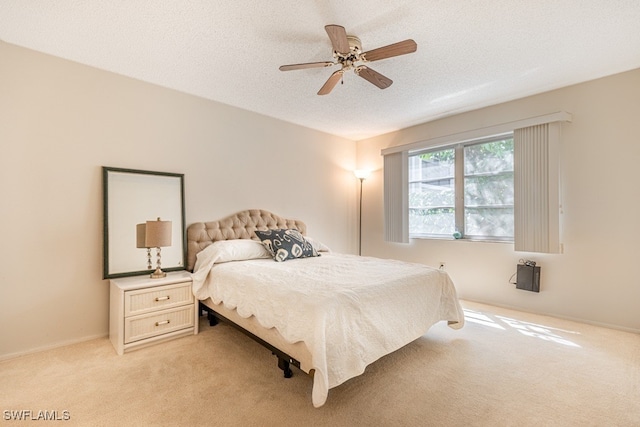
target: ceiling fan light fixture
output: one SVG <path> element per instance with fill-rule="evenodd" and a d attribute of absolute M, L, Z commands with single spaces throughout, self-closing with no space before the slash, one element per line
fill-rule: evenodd
<path fill-rule="evenodd" d="M 350 47 L 350 51 L 355 54 L 358 53 L 362 52 L 362 45 L 361 41 L 358 37 L 351 35 L 347 35 L 347 39 Z"/>

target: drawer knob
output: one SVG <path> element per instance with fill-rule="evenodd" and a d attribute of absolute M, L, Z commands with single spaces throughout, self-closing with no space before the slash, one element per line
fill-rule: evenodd
<path fill-rule="evenodd" d="M 171 323 L 170 322 L 170 320 L 163 320 L 165 321 L 160 321 L 155 323 L 155 326 L 159 326 L 167 324 Z"/>
<path fill-rule="evenodd" d="M 160 297 L 156 297 L 155 300 L 156 302 L 168 300 L 170 299 L 170 296 L 168 295 L 166 296 Z"/>

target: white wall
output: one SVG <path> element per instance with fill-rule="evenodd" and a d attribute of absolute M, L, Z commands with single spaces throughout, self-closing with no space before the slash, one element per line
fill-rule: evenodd
<path fill-rule="evenodd" d="M 462 298 L 633 330 L 640 331 L 640 276 L 638 272 L 638 237 L 640 233 L 640 180 L 637 175 L 640 164 L 640 69 L 629 72 L 494 106 L 460 114 L 374 138 L 358 142 L 358 167 L 376 169 L 376 173 L 364 183 L 363 232 L 363 254 L 421 262 L 432 265 L 444 260 Z M 383 241 L 382 159 L 380 153 L 382 148 L 404 144 L 554 112 L 562 110 L 572 113 L 574 122 L 563 126 L 561 169 L 563 202 L 562 226 L 563 254 L 549 255 L 515 252 L 512 244 L 437 240 L 412 240 L 409 245 L 391 244 Z M 539 294 L 515 289 L 508 282 L 520 258 L 536 260 L 541 267 L 541 290 Z"/>
<path fill-rule="evenodd" d="M 344 139 L 35 52 L 0 41 L 0 358 L 108 334 L 108 281 L 102 281 L 102 195 L 101 166 L 185 173 L 186 223 L 213 220 L 247 208 L 260 208 L 307 222 L 308 233 L 340 252 L 356 252 L 356 181 L 351 173 L 355 165 L 355 143 Z"/>

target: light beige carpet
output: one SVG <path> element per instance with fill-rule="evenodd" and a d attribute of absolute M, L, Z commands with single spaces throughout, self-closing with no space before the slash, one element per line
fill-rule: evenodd
<path fill-rule="evenodd" d="M 200 334 L 117 356 L 108 339 L 100 339 L 0 362 L 0 400 L 3 425 L 156 426 L 521 426 L 640 426 L 640 335 L 477 304 L 463 302 L 468 320 L 463 330 L 451 330 L 443 322 L 433 327 L 425 336 L 369 366 L 364 374 L 330 390 L 327 403 L 318 410 L 311 405 L 312 379 L 294 367 L 294 378 L 284 379 L 270 352 L 227 325 L 209 327 L 203 317 Z M 31 411 L 32 419 L 41 411 L 55 411 L 59 419 L 68 413 L 69 421 L 20 422 L 8 419 L 12 411 Z"/>

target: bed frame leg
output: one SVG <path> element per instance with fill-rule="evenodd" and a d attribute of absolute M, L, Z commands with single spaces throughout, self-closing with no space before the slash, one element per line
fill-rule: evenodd
<path fill-rule="evenodd" d="M 206 311 L 207 318 L 210 326 L 214 326 L 218 324 L 219 322 L 213 311 L 201 303 L 199 303 L 199 307 L 200 313 L 201 314 Z"/>
<path fill-rule="evenodd" d="M 208 312 L 207 315 L 207 316 L 209 323 L 210 326 L 214 326 L 218 324 L 218 320 L 212 312 Z"/>
<path fill-rule="evenodd" d="M 286 378 L 290 378 L 293 376 L 293 372 L 290 368 L 290 363 L 282 358 L 278 356 L 278 367 L 283 370 L 285 379 Z"/>

